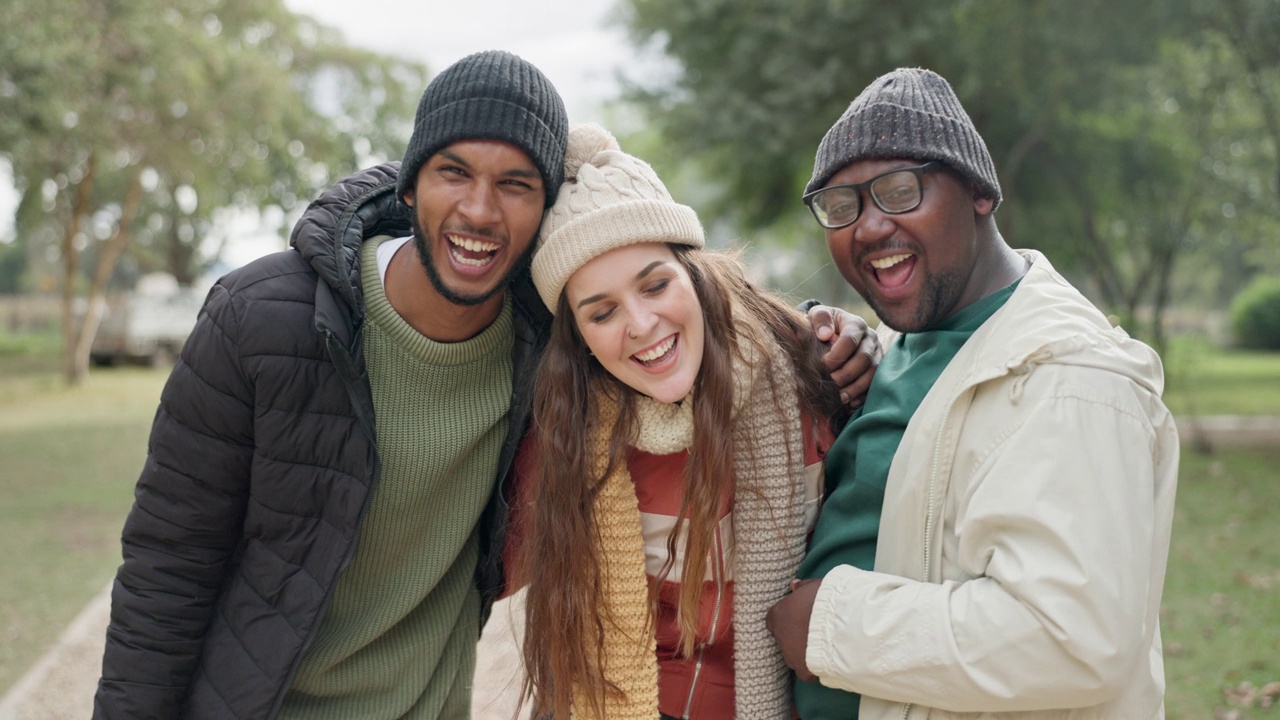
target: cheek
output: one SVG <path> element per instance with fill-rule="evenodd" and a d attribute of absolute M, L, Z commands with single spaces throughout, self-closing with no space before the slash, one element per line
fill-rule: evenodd
<path fill-rule="evenodd" d="M 826 236 L 826 243 L 829 253 L 833 259 L 838 263 L 844 262 L 848 255 L 849 251 L 849 244 L 840 235 L 828 233 Z"/>
<path fill-rule="evenodd" d="M 543 203 L 541 198 L 535 200 L 522 200 L 513 207 L 509 208 L 506 214 L 512 232 L 532 238 L 536 232 L 543 218 Z"/>
<path fill-rule="evenodd" d="M 837 270 L 851 283 L 858 283 L 854 257 L 852 255 L 852 240 L 840 235 L 828 236 L 827 243 L 829 253 Z"/>
<path fill-rule="evenodd" d="M 608 340 L 608 333 L 599 325 L 591 323 L 578 323 L 578 331 L 589 351 L 598 357 L 607 357 L 606 347 Z"/>

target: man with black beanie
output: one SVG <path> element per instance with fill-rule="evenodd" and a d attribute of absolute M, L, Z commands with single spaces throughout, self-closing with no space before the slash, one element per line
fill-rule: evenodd
<path fill-rule="evenodd" d="M 122 534 L 124 560 L 117 577 L 94 718 L 468 718 L 477 638 L 503 580 L 501 558 L 507 515 L 504 481 L 530 412 L 531 378 L 550 319 L 527 275 L 532 241 L 562 182 L 568 123 L 562 98 L 540 70 L 512 54 L 494 51 L 468 56 L 437 75 L 422 96 L 404 159 L 348 177 L 312 204 L 294 230 L 290 250 L 260 259 L 223 277 L 209 294 L 195 328 L 163 392 L 134 504 Z"/>
<path fill-rule="evenodd" d="M 993 215 L 1003 196 L 987 147 L 947 81 L 929 70 L 903 67 L 876 79 L 858 96 L 821 141 L 804 200 L 823 229 L 835 265 L 878 315 L 885 354 L 862 406 L 826 455 L 827 495 L 794 591 L 771 609 L 767 622 L 796 676 L 795 704 L 804 719 L 984 717 L 1149 719 L 1164 716 L 1159 610 L 1170 538 L 1179 454 L 1176 428 L 1160 397 L 1164 378 L 1157 353 L 1116 327 L 1057 272 L 1040 252 L 1011 249 L 998 230 Z"/>

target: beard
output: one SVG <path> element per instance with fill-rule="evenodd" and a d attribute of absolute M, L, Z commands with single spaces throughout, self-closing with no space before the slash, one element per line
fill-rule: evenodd
<path fill-rule="evenodd" d="M 505 291 L 514 275 L 529 265 L 533 252 L 535 243 L 530 242 L 524 253 L 511 267 L 503 278 L 492 288 L 482 293 L 470 295 L 463 294 L 446 285 L 430 251 L 429 239 L 419 223 L 416 210 L 409 212 L 413 235 L 413 241 L 420 261 L 434 289 L 449 302 L 456 305 L 469 306 L 480 305 Z"/>
<path fill-rule="evenodd" d="M 945 271 L 925 278 L 914 312 L 909 318 L 896 315 L 893 309 L 885 306 L 873 293 L 866 293 L 864 299 L 880 319 L 891 328 L 902 333 L 915 333 L 927 331 L 935 328 L 957 312 L 956 306 L 964 289 L 964 278 L 957 271 Z"/>

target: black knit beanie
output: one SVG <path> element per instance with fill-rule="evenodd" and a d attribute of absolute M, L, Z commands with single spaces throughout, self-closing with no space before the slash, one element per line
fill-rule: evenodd
<path fill-rule="evenodd" d="M 935 72 L 918 68 L 900 68 L 877 78 L 857 97 L 825 135 L 818 148 L 813 175 L 805 189 L 806 194 L 823 187 L 834 174 L 853 162 L 866 159 L 909 159 L 923 161 L 941 160 L 963 176 L 976 182 L 997 207 L 1002 196 L 994 165 L 984 142 L 948 82 Z"/>
<path fill-rule="evenodd" d="M 414 128 L 398 174 L 397 193 L 401 198 L 415 186 L 419 170 L 429 157 L 450 144 L 461 140 L 488 139 L 509 142 L 525 151 L 541 173 L 546 191 L 546 207 L 553 203 L 562 181 L 568 129 L 567 113 L 561 96 L 541 71 L 523 59 L 504 51 L 484 51 L 464 57 L 436 76 L 424 91 L 416 113 Z"/>

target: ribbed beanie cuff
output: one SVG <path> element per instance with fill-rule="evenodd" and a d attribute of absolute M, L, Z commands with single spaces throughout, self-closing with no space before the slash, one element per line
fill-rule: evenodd
<path fill-rule="evenodd" d="M 547 307 L 555 314 L 559 296 L 569 277 L 587 262 L 613 249 L 639 243 L 658 242 L 703 247 L 703 231 L 695 211 L 690 207 L 663 200 L 630 200 L 598 208 L 577 217 L 560 226 L 535 255 L 533 274 L 537 289 Z"/>
<path fill-rule="evenodd" d="M 976 182 L 998 207 L 1002 195 L 994 165 L 985 143 L 947 81 L 935 72 L 918 68 L 899 68 L 876 79 L 855 99 L 823 138 L 816 153 L 814 172 L 805 189 L 806 194 L 824 186 L 832 176 L 851 163 L 867 159 L 910 159 L 922 161 L 941 160 L 963 176 Z"/>
<path fill-rule="evenodd" d="M 401 198 L 415 186 L 419 170 L 430 156 L 452 143 L 464 140 L 485 139 L 509 142 L 527 153 L 543 177 L 548 208 L 554 202 L 563 179 L 564 155 L 567 143 L 568 120 L 563 100 L 547 78 L 533 65 L 512 54 L 500 51 L 487 51 L 464 57 L 436 76 L 425 90 L 418 107 L 412 136 L 406 150 L 397 181 L 397 192 Z"/>

